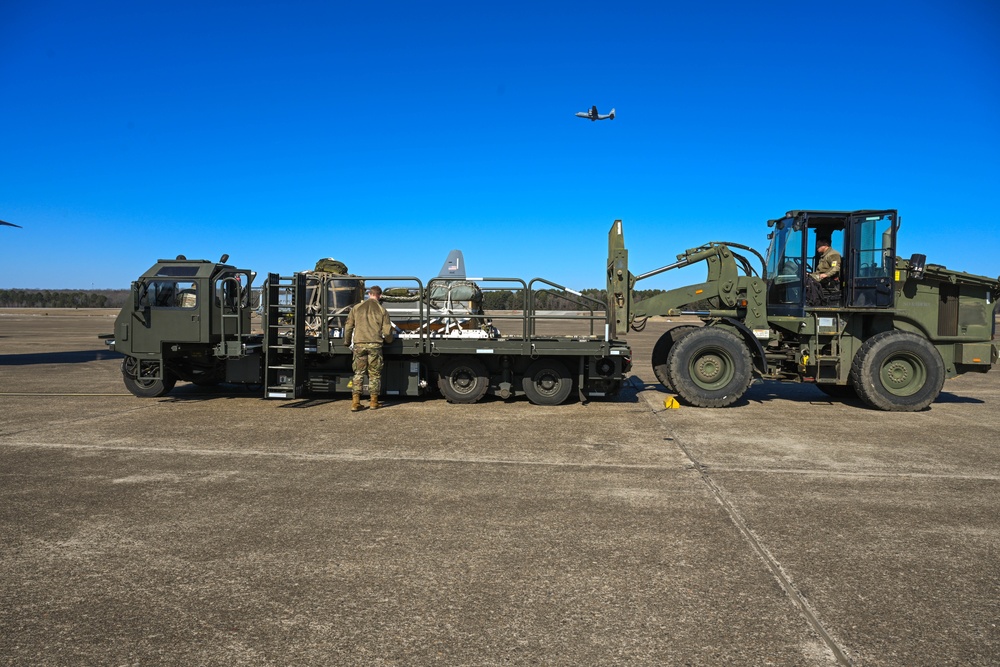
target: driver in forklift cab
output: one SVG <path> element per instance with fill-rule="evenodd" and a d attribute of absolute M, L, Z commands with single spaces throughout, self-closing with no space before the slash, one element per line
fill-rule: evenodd
<path fill-rule="evenodd" d="M 816 247 L 817 255 L 815 267 L 815 271 L 809 275 L 820 283 L 827 283 L 835 280 L 839 281 L 839 277 L 842 260 L 841 254 L 830 246 L 831 241 L 829 237 L 818 236 L 816 242 Z"/>

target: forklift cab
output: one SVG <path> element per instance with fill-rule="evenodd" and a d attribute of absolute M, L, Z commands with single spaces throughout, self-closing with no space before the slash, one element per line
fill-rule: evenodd
<path fill-rule="evenodd" d="M 783 218 L 767 221 L 772 229 L 767 257 L 768 310 L 775 314 L 802 316 L 806 308 L 823 307 L 887 308 L 893 306 L 896 233 L 899 225 L 897 212 L 893 210 L 879 211 L 864 210 L 852 212 L 822 211 L 789 211 Z M 819 238 L 829 239 L 831 247 L 839 252 L 842 257 L 838 281 L 832 280 L 821 284 L 809 274 L 815 273 L 817 258 L 816 246 Z"/>

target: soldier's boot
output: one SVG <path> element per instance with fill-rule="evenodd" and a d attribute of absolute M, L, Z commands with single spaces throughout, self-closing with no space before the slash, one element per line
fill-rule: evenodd
<path fill-rule="evenodd" d="M 357 393 L 352 394 L 352 401 L 351 412 L 357 412 L 362 410 L 362 406 L 360 401 L 361 395 Z"/>
<path fill-rule="evenodd" d="M 378 401 L 378 394 L 370 394 L 370 409 L 374 410 L 383 406 Z"/>

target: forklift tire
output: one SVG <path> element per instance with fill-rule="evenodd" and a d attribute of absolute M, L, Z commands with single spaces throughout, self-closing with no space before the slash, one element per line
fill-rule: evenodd
<path fill-rule="evenodd" d="M 682 325 L 673 328 L 662 334 L 654 346 L 651 359 L 655 377 L 669 391 L 673 392 L 674 390 L 669 381 L 668 375 L 667 362 L 671 348 L 675 345 L 680 338 L 701 327 L 694 325 Z"/>
<path fill-rule="evenodd" d="M 572 391 L 573 379 L 565 365 L 561 361 L 553 359 L 538 359 L 527 368 L 522 379 L 522 389 L 531 403 L 538 405 L 559 405 L 566 401 Z"/>
<path fill-rule="evenodd" d="M 123 360 L 122 365 L 123 382 L 130 393 L 138 397 L 147 398 L 155 398 L 163 396 L 170 392 L 176 384 L 176 378 L 168 372 L 164 371 L 164 377 L 159 379 L 155 378 L 143 377 L 137 369 L 141 367 L 140 362 L 134 358 L 126 356 Z"/>
<path fill-rule="evenodd" d="M 748 389 L 752 376 L 752 362 L 745 342 L 736 334 L 718 327 L 703 327 L 685 334 L 673 347 L 669 354 L 667 367 L 670 384 L 684 402 L 697 407 L 727 407 L 739 401 Z"/>
<path fill-rule="evenodd" d="M 945 371 L 944 363 L 938 351 L 927 339 L 909 332 L 894 330 L 877 334 L 865 342 L 853 361 L 852 370 L 858 395 L 868 405 L 879 410 L 904 412 L 924 410 L 938 397 L 943 386 Z"/>
<path fill-rule="evenodd" d="M 470 404 L 476 402 L 485 395 L 489 385 L 489 378 L 484 364 L 473 357 L 459 357 L 448 361 L 444 364 L 439 374 L 438 387 L 442 394 L 450 403 L 463 404 Z"/>

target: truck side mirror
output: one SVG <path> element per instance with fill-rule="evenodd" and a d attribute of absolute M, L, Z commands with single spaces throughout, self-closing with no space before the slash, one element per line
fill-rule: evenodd
<path fill-rule="evenodd" d="M 916 280 L 922 280 L 924 276 L 926 261 L 926 255 L 918 253 L 914 253 L 910 258 L 909 263 L 909 276 Z"/>

